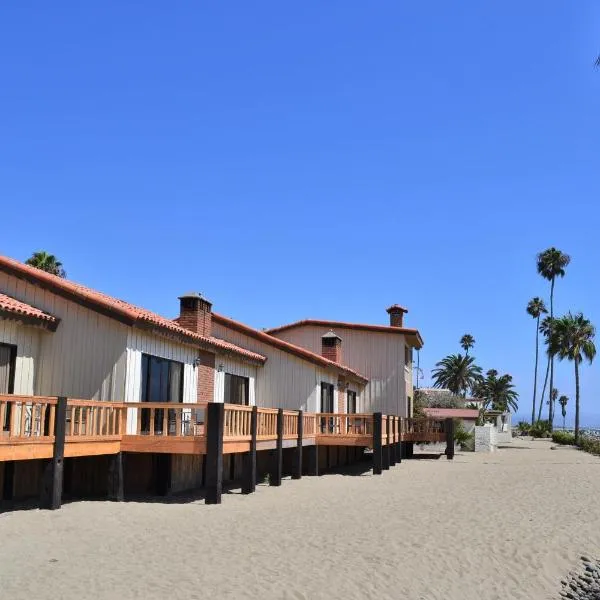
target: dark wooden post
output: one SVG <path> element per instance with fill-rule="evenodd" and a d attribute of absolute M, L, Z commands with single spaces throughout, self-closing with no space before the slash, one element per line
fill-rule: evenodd
<path fill-rule="evenodd" d="M 297 447 L 295 453 L 295 457 L 294 468 L 292 476 L 292 479 L 301 479 L 302 475 L 302 467 L 303 445 L 303 412 L 301 409 L 298 413 L 297 434 Z"/>
<path fill-rule="evenodd" d="M 277 415 L 277 436 L 276 447 L 272 454 L 271 467 L 269 482 L 271 486 L 280 486 L 282 481 L 283 461 L 283 430 L 284 424 L 283 413 L 283 409 L 279 408 Z"/>
<path fill-rule="evenodd" d="M 249 452 L 245 453 L 243 459 L 243 471 L 242 494 L 249 494 L 255 492 L 256 486 L 257 471 L 256 466 L 257 431 L 257 408 L 255 405 L 252 409 L 250 426 L 251 438 Z"/>
<path fill-rule="evenodd" d="M 382 413 L 378 412 L 373 413 L 373 475 L 380 475 L 382 472 L 383 455 L 382 448 Z"/>
<path fill-rule="evenodd" d="M 0 500 L 9 501 L 13 501 L 14 489 L 15 461 L 7 461 L 3 463 L 4 467 L 2 495 Z M 0 423 L 0 428 L 2 425 Z"/>
<path fill-rule="evenodd" d="M 315 442 L 313 445 L 307 446 L 308 464 L 307 471 L 308 475 L 313 476 L 318 476 L 319 472 L 318 447 Z"/>
<path fill-rule="evenodd" d="M 67 397 L 58 397 L 55 412 L 54 442 L 53 457 L 47 465 L 43 476 L 40 503 L 40 508 L 54 510 L 60 508 L 62 503 L 63 473 L 64 475 L 64 452 L 66 429 L 66 421 L 67 401 Z M 24 405 L 21 410 L 25 410 Z"/>
<path fill-rule="evenodd" d="M 395 466 L 396 462 L 396 455 L 395 432 L 395 422 L 396 418 L 393 416 L 388 416 L 388 428 L 387 426 L 388 433 L 389 457 L 389 461 L 390 467 Z"/>
<path fill-rule="evenodd" d="M 386 444 L 382 444 L 382 470 L 389 470 L 390 466 L 390 451 L 389 440 L 387 436 L 389 432 L 389 416 L 386 419 L 385 432 L 383 429 L 383 420 L 382 423 L 382 431 L 386 436 Z"/>
<path fill-rule="evenodd" d="M 446 446 L 446 455 L 448 460 L 452 460 L 454 457 L 454 421 L 451 417 L 445 420 Z"/>
<path fill-rule="evenodd" d="M 109 457 L 108 482 L 108 499 L 110 500 L 119 502 L 124 500 L 124 489 L 123 466 L 123 456 L 121 452 Z"/>
<path fill-rule="evenodd" d="M 207 444 L 206 467 L 206 489 L 205 504 L 221 504 L 223 468 L 223 444 L 224 422 L 224 403 L 209 402 L 207 412 Z"/>

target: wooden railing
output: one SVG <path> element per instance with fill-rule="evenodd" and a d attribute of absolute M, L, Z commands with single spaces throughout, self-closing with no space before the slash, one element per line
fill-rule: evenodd
<path fill-rule="evenodd" d="M 208 403 L 166 403 L 144 402 L 142 403 L 126 403 L 121 405 L 127 410 L 137 409 L 135 435 L 171 436 L 176 437 L 201 436 L 205 435 L 206 408 Z"/>
<path fill-rule="evenodd" d="M 401 421 L 401 426 L 402 434 L 425 434 L 438 433 L 440 434 L 445 432 L 445 419 L 423 418 L 403 418 Z"/>
<path fill-rule="evenodd" d="M 317 413 L 316 418 L 318 425 L 318 433 L 322 435 L 365 436 L 373 435 L 373 415 L 357 414 L 323 413 Z"/>
<path fill-rule="evenodd" d="M 283 439 L 296 439 L 298 436 L 298 411 L 283 410 Z"/>
<path fill-rule="evenodd" d="M 257 440 L 265 441 L 266 440 L 271 440 L 277 438 L 277 417 L 278 409 L 262 408 L 258 408 L 257 421 Z"/>
<path fill-rule="evenodd" d="M 31 440 L 32 438 L 51 441 L 54 436 L 54 427 L 57 399 L 53 397 L 40 397 L 4 395 L 0 397 L 0 441 L 7 438 L 15 441 L 20 440 Z"/>
<path fill-rule="evenodd" d="M 123 403 L 103 402 L 84 400 L 68 399 L 67 404 L 66 427 L 66 434 L 67 438 L 119 436 L 124 434 L 125 428 L 126 409 Z"/>
<path fill-rule="evenodd" d="M 232 440 L 239 441 L 247 441 L 251 439 L 251 419 L 253 407 L 241 405 L 225 404 L 224 409 L 224 441 L 228 441 Z"/>
<path fill-rule="evenodd" d="M 317 419 L 316 414 L 312 413 L 303 413 L 303 437 L 312 437 L 316 435 L 317 429 Z"/>

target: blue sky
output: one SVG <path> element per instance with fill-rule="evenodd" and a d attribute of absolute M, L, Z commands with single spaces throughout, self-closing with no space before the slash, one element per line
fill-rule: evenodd
<path fill-rule="evenodd" d="M 1 223 L 0 252 L 23 260 L 35 249 L 47 249 L 62 258 L 70 278 L 167 315 L 177 314 L 177 294 L 196 288 L 212 299 L 216 310 L 260 328 L 307 317 L 386 323 L 385 307 L 395 302 L 408 306 L 407 325 L 419 327 L 427 344 L 420 355 L 426 383 L 436 360 L 458 349 L 459 336 L 470 331 L 477 340 L 475 354 L 482 366 L 514 374 L 525 415 L 530 407 L 535 326 L 524 309 L 531 296 L 548 294 L 547 284 L 535 274 L 535 253 L 553 244 L 573 256 L 566 278 L 557 284 L 556 311 L 581 310 L 600 326 L 598 268 L 600 129 L 600 70 L 592 68 L 600 47 L 600 4 L 592 0 L 529 2 L 361 2 L 348 0 L 333 2 L 107 2 L 13 2 L 0 7 L 0 181 Z M 600 423 L 600 363 L 582 370 L 583 421 Z M 572 366 L 558 365 L 556 382 L 561 392 L 574 397 Z"/>

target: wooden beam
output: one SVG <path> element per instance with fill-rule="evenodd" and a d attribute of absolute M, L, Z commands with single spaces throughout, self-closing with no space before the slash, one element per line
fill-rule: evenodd
<path fill-rule="evenodd" d="M 206 493 L 205 500 L 206 504 L 220 504 L 222 493 L 223 457 L 224 408 L 224 403 L 209 402 L 207 409 L 207 444 L 206 467 Z"/>
<path fill-rule="evenodd" d="M 257 470 L 256 466 L 257 436 L 258 410 L 255 405 L 252 409 L 250 424 L 250 433 L 251 437 L 250 444 L 250 450 L 243 455 L 242 494 L 249 494 L 255 492 L 256 486 Z"/>
<path fill-rule="evenodd" d="M 46 509 L 55 510 L 60 508 L 62 503 L 62 495 L 64 468 L 64 458 L 66 427 L 67 397 L 59 397 L 57 401 L 54 426 L 54 439 L 53 456 L 46 468 L 43 476 L 40 503 L 40 507 Z"/>
<path fill-rule="evenodd" d="M 123 456 L 121 452 L 109 457 L 108 482 L 108 499 L 112 501 L 116 501 L 120 502 L 124 500 L 124 489 L 123 466 Z"/>
<path fill-rule="evenodd" d="M 270 486 L 280 486 L 282 481 L 283 461 L 283 441 L 284 419 L 283 409 L 279 408 L 277 414 L 277 439 L 275 451 L 272 451 L 271 464 L 271 471 L 269 480 Z"/>
<path fill-rule="evenodd" d="M 451 417 L 445 420 L 446 446 L 446 455 L 448 460 L 452 460 L 454 457 L 454 428 L 455 426 L 454 421 Z"/>
<path fill-rule="evenodd" d="M 383 468 L 382 435 L 382 412 L 377 412 L 373 414 L 373 473 L 375 475 L 381 475 Z"/>
<path fill-rule="evenodd" d="M 297 447 L 295 450 L 295 457 L 292 476 L 292 479 L 301 479 L 302 475 L 303 442 L 303 412 L 301 409 L 298 413 L 297 436 Z"/>

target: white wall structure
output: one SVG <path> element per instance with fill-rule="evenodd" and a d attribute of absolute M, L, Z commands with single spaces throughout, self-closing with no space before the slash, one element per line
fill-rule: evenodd
<path fill-rule="evenodd" d="M 24 357 L 31 354 L 28 359 L 22 358 L 19 366 L 29 372 L 24 375 L 17 365 L 16 379 L 21 378 L 21 389 L 30 391 L 33 376 L 33 391 L 36 395 L 65 396 L 84 399 L 107 400 L 122 400 L 125 392 L 126 347 L 128 327 L 116 321 L 61 297 L 45 289 L 6 273 L 0 271 L 0 291 L 23 302 L 30 304 L 60 319 L 60 324 L 55 332 L 42 332 L 38 334 L 37 355 L 39 359 L 31 375 L 31 365 L 26 366 L 27 360 L 35 362 L 35 339 L 23 329 L 20 335 L 21 344 L 17 343 L 17 353 Z M 6 324 L 3 329 L 6 335 Z"/>
<path fill-rule="evenodd" d="M 14 394 L 31 395 L 35 393 L 36 368 L 40 344 L 40 336 L 53 334 L 35 327 L 25 325 L 11 319 L 0 318 L 0 343 L 9 344 L 17 347 L 14 386 Z"/>
<path fill-rule="evenodd" d="M 341 349 L 342 363 L 357 371 L 369 379 L 361 397 L 360 412 L 382 411 L 387 414 L 395 414 L 407 416 L 407 398 L 412 397 L 412 363 L 405 364 L 406 337 L 400 333 L 388 333 L 362 330 L 350 328 L 309 325 L 273 332 L 276 337 L 307 349 L 317 354 L 321 353 L 322 336 L 332 329 L 342 340 Z"/>
<path fill-rule="evenodd" d="M 212 332 L 214 336 L 261 354 L 267 358 L 265 365 L 257 370 L 255 387 L 256 403 L 260 407 L 282 408 L 315 412 L 320 412 L 320 382 L 332 383 L 336 389 L 339 376 L 334 370 L 319 366 L 285 351 L 222 324 L 213 316 Z M 357 402 L 360 406 L 362 391 L 357 384 Z M 338 398 L 334 394 L 334 404 Z"/>
<path fill-rule="evenodd" d="M 483 426 L 475 426 L 475 452 L 492 452 L 497 450 L 497 432 L 496 427 L 490 424 L 487 424 Z"/>
<path fill-rule="evenodd" d="M 505 413 L 496 417 L 497 441 L 498 444 L 506 444 L 512 442 L 512 424 L 511 413 Z"/>

